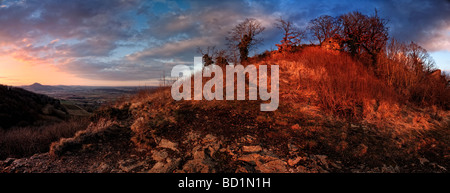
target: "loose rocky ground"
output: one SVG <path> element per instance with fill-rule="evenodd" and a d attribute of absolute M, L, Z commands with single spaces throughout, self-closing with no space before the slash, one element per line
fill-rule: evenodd
<path fill-rule="evenodd" d="M 50 153 L 36 154 L 28 158 L 17 159 L 9 158 L 0 162 L 0 171 L 11 173 L 40 173 L 69 172 L 82 173 L 86 172 L 101 173 L 134 173 L 138 172 L 163 173 L 214 173 L 218 172 L 237 173 L 284 173 L 288 172 L 301 173 L 355 172 L 419 172 L 424 171 L 447 172 L 447 168 L 431 162 L 424 158 L 417 160 L 417 164 L 404 166 L 394 165 L 385 165 L 381 167 L 369 168 L 364 164 L 348 167 L 341 161 L 331 159 L 325 155 L 317 155 L 304 153 L 294 144 L 290 144 L 288 157 L 275 154 L 270 147 L 265 147 L 257 143 L 256 137 L 249 135 L 234 139 L 228 139 L 210 134 L 204 134 L 193 131 L 188 132 L 177 141 L 171 141 L 162 137 L 155 148 L 149 149 L 139 149 L 130 141 L 131 129 L 115 124 L 106 124 L 105 127 L 89 133 L 89 137 L 78 135 L 71 139 L 53 145 Z M 413 168 L 420 168 L 418 171 Z M 77 143 L 72 143 L 74 139 Z"/>

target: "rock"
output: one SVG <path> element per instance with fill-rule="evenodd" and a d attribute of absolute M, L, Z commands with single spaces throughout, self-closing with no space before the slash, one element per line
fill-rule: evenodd
<path fill-rule="evenodd" d="M 165 169 L 165 164 L 162 162 L 158 162 L 150 169 L 149 173 L 163 173 L 163 172 L 166 168 Z"/>
<path fill-rule="evenodd" d="M 136 172 L 142 170 L 146 164 L 146 163 L 147 162 L 143 161 L 138 162 L 138 160 L 132 159 L 128 159 L 126 160 L 122 160 L 118 161 L 119 167 L 123 172 L 128 172 L 126 173 L 132 172 Z"/>
<path fill-rule="evenodd" d="M 194 147 L 192 151 L 193 160 L 194 159 L 201 159 L 201 160 L 205 159 L 207 154 L 206 155 L 204 147 L 200 146 L 196 146 L 198 147 Z"/>
<path fill-rule="evenodd" d="M 256 165 L 259 160 L 261 156 L 261 155 L 254 153 L 252 154 L 244 155 L 238 158 L 237 160 L 249 163 L 253 165 Z"/>
<path fill-rule="evenodd" d="M 436 168 L 437 168 L 442 171 L 446 172 L 447 170 L 445 167 L 441 166 L 436 163 L 430 163 L 430 165 L 431 165 Z"/>
<path fill-rule="evenodd" d="M 262 155 L 255 153 L 251 154 L 244 155 L 238 158 L 239 161 L 242 161 L 250 164 L 255 166 L 255 168 L 254 169 L 260 172 L 267 173 L 282 173 L 287 172 L 286 166 L 286 162 L 283 161 L 275 157 L 264 155 Z"/>
<path fill-rule="evenodd" d="M 25 159 L 14 159 L 12 163 L 10 164 L 13 165 L 16 167 L 19 167 L 24 166 L 27 162 L 27 160 Z"/>
<path fill-rule="evenodd" d="M 181 160 L 181 158 L 176 158 L 178 159 L 168 161 L 167 163 L 162 162 L 158 162 L 148 171 L 151 173 L 170 173 L 174 171 L 180 164 Z"/>
<path fill-rule="evenodd" d="M 237 158 L 238 161 L 241 161 L 254 165 L 256 165 L 258 161 L 259 163 L 262 156 L 258 154 L 254 153 L 252 154 L 242 155 L 242 156 Z"/>
<path fill-rule="evenodd" d="M 144 162 L 139 162 L 135 164 L 127 166 L 121 166 L 120 169 L 121 169 L 125 172 L 134 172 L 141 171 L 144 167 L 145 164 L 147 164 L 143 161 Z"/>
<path fill-rule="evenodd" d="M 293 166 L 297 165 L 300 161 L 303 161 L 307 159 L 304 157 L 297 157 L 294 159 L 289 159 L 287 163 L 288 163 L 288 165 L 293 167 Z"/>
<path fill-rule="evenodd" d="M 310 173 L 310 172 L 306 167 L 302 166 L 299 166 L 296 168 L 298 174 L 299 173 Z"/>
<path fill-rule="evenodd" d="M 425 165 L 424 164 L 429 162 L 429 160 L 425 158 L 418 158 L 421 165 Z"/>
<path fill-rule="evenodd" d="M 325 155 L 315 155 L 315 156 L 318 160 L 320 164 L 324 166 L 328 169 L 328 165 L 327 156 Z"/>
<path fill-rule="evenodd" d="M 243 143 L 245 143 L 249 144 L 253 142 L 256 138 L 255 137 L 250 135 L 246 135 L 246 136 L 241 137 L 239 141 Z"/>
<path fill-rule="evenodd" d="M 203 147 L 206 147 L 204 148 L 204 152 L 210 156 L 210 157 L 214 157 L 214 155 L 221 147 L 222 142 L 220 140 L 216 140 L 216 141 L 211 142 Z"/>
<path fill-rule="evenodd" d="M 167 151 L 163 150 L 160 151 L 154 150 L 152 152 L 152 159 L 158 162 L 165 160 L 168 156 L 168 155 Z"/>
<path fill-rule="evenodd" d="M 192 131 L 190 131 L 186 136 L 185 140 L 182 142 L 185 143 L 195 142 L 200 138 L 200 134 Z"/>
<path fill-rule="evenodd" d="M 335 168 L 340 169 L 341 169 L 343 168 L 339 165 L 337 164 L 339 163 L 330 162 L 330 165 Z"/>
<path fill-rule="evenodd" d="M 183 166 L 182 171 L 188 173 L 210 173 L 215 171 L 214 168 L 215 163 L 214 162 L 211 157 L 212 151 L 216 151 L 219 149 L 213 150 L 215 149 L 211 146 L 207 147 L 201 145 L 197 145 L 199 146 L 194 147 L 191 154 L 193 158 L 193 159 L 187 161 Z M 207 142 L 212 142 L 211 140 L 207 140 L 204 142 L 209 141 Z"/>
<path fill-rule="evenodd" d="M 214 136 L 210 134 L 207 135 L 203 138 L 202 143 L 205 143 L 203 144 L 208 143 L 215 142 L 217 141 L 217 137 Z"/>
<path fill-rule="evenodd" d="M 183 166 L 182 171 L 188 173 L 210 173 L 216 171 L 211 166 L 203 162 L 203 160 L 200 160 L 196 159 L 194 160 L 190 160 Z"/>
<path fill-rule="evenodd" d="M 295 152 L 299 151 L 299 147 L 297 145 L 289 143 L 288 146 L 289 151 L 291 152 Z"/>
<path fill-rule="evenodd" d="M 107 172 L 111 169 L 109 169 L 110 167 L 109 165 L 103 162 L 102 161 L 99 165 L 97 170 L 99 171 L 97 172 L 103 173 Z"/>
<path fill-rule="evenodd" d="M 3 160 L 3 165 L 6 166 L 8 166 L 13 163 L 16 159 L 14 158 L 7 158 L 4 162 Z"/>
<path fill-rule="evenodd" d="M 266 163 L 257 165 L 255 168 L 257 170 L 263 173 L 286 173 L 287 171 L 286 167 L 286 162 L 285 162 L 281 160 L 277 159 L 277 160 L 270 161 Z"/>
<path fill-rule="evenodd" d="M 242 149 L 243 152 L 246 153 L 253 153 L 260 152 L 262 151 L 262 147 L 260 146 L 243 146 Z"/>
<path fill-rule="evenodd" d="M 178 151 L 177 147 L 178 145 L 177 143 L 169 141 L 170 140 L 165 139 L 161 139 L 161 140 L 158 146 L 161 148 L 165 148 L 170 149 L 174 151 Z"/>
<path fill-rule="evenodd" d="M 221 146 L 216 146 L 212 145 L 214 146 L 209 146 L 205 149 L 205 153 L 209 155 L 207 156 L 213 157 L 216 152 L 220 147 Z"/>
<path fill-rule="evenodd" d="M 383 164 L 383 168 L 382 166 L 381 171 L 383 173 L 396 173 L 400 172 L 399 169 L 399 167 L 397 166 L 394 167 L 390 165 L 388 166 L 387 166 Z"/>
<path fill-rule="evenodd" d="M 238 167 L 235 172 L 236 173 L 251 173 L 247 170 L 248 169 L 243 166 L 238 166 Z"/>

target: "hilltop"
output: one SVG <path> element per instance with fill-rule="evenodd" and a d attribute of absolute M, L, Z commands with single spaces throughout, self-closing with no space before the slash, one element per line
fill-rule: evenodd
<path fill-rule="evenodd" d="M 58 90 L 63 90 L 63 88 L 56 86 L 43 85 L 39 83 L 33 83 L 33 84 L 26 86 L 22 86 L 22 88 L 33 92 L 48 92 Z"/>
<path fill-rule="evenodd" d="M 278 110 L 271 112 L 262 112 L 259 107 L 262 101 L 217 101 L 176 101 L 171 98 L 170 87 L 144 91 L 99 110 L 92 116 L 90 125 L 84 130 L 78 132 L 72 137 L 60 139 L 52 144 L 48 153 L 36 154 L 27 158 L 7 159 L 0 163 L 0 170 L 4 172 L 158 172 L 166 173 L 179 172 L 447 172 L 450 168 L 450 113 L 445 100 L 433 104 L 417 103 L 411 98 L 385 82 L 367 65 L 344 52 L 309 46 L 289 54 L 272 52 L 250 58 L 250 63 L 256 65 L 280 65 L 280 102 Z"/>

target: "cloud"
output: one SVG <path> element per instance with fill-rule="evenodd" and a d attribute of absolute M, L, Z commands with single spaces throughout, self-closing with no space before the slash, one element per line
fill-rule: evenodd
<path fill-rule="evenodd" d="M 151 64 L 147 64 L 135 63 L 121 60 L 117 61 L 101 62 L 89 60 L 75 60 L 66 63 L 61 67 L 70 72 L 80 77 L 93 80 L 108 80 L 121 81 L 144 80 L 149 80 L 153 79 L 160 78 L 163 72 L 169 71 L 164 63 L 155 61 L 152 61 Z"/>
<path fill-rule="evenodd" d="M 395 1 L 389 0 L 391 1 L 382 1 L 380 7 L 380 12 L 387 17 L 388 17 L 391 36 L 403 41 L 415 41 L 417 42 L 430 51 L 446 50 L 450 50 L 450 2 L 444 0 L 426 1 L 415 1 L 409 0 Z"/>
<path fill-rule="evenodd" d="M 197 47 L 203 47 L 212 45 L 216 44 L 210 38 L 206 37 L 195 37 L 195 38 L 178 41 L 165 43 L 163 46 L 159 47 L 150 48 L 140 52 L 135 53 L 131 55 L 127 56 L 127 59 L 134 61 L 143 61 L 147 59 L 164 58 L 178 58 L 188 56 L 192 57 L 195 53 Z"/>
<path fill-rule="evenodd" d="M 106 70 L 107 69 L 100 70 L 106 65 L 93 64 L 89 64 L 78 65 L 72 64 L 70 69 L 72 73 L 82 74 L 83 71 L 96 72 L 96 77 L 107 78 L 135 79 L 144 78 L 160 78 L 162 70 L 169 74 L 171 67 L 180 64 L 185 64 L 192 65 L 194 56 L 200 56 L 196 49 L 199 47 L 215 46 L 224 48 L 226 44 L 225 38 L 229 30 L 231 29 L 238 23 L 249 17 L 257 18 L 270 29 L 277 17 L 269 13 L 266 14 L 242 1 L 210 4 L 204 1 L 195 1 L 190 4 L 191 9 L 180 11 L 180 7 L 173 5 L 169 6 L 176 11 L 168 10 L 166 13 L 155 16 L 150 15 L 148 23 L 149 28 L 144 30 L 139 34 L 139 38 L 143 39 L 147 38 L 152 39 L 154 43 L 139 51 L 130 54 L 117 61 L 114 65 L 110 63 L 108 64 L 116 67 Z M 252 10 L 251 13 L 245 13 L 240 10 L 247 9 Z M 96 69 L 87 68 L 83 67 L 91 65 L 96 66 Z M 125 75 L 118 75 L 123 71 Z M 83 75 L 90 77 L 89 73 Z M 151 9 L 151 5 L 146 9 Z"/>
<path fill-rule="evenodd" d="M 93 46 L 88 51 L 96 54 L 101 53 L 106 56 L 108 52 L 102 51 L 96 52 L 93 48 L 105 48 L 114 49 L 114 44 L 116 40 L 130 38 L 134 33 L 129 29 L 132 24 L 132 20 L 126 18 L 121 12 L 131 9 L 134 1 L 110 1 L 106 2 L 102 1 L 66 1 L 62 2 L 56 1 L 34 1 L 32 0 L 22 4 L 16 3 L 0 10 L 0 26 L 8 26 L 0 28 L 0 41 L 4 44 L 17 44 L 16 40 L 25 38 L 31 40 L 30 44 L 43 44 L 42 40 L 50 38 L 57 39 L 61 42 L 69 40 L 75 40 L 81 43 L 75 45 L 73 51 L 80 51 L 80 55 L 85 55 L 87 47 Z M 103 45 L 103 47 L 95 47 L 99 44 Z M 51 45 L 58 42 L 50 42 Z"/>
<path fill-rule="evenodd" d="M 25 61 L 54 65 L 60 70 L 86 79 L 99 80 L 146 80 L 159 78 L 164 70 L 168 74 L 172 66 L 179 64 L 192 64 L 194 56 L 200 55 L 196 52 L 197 47 L 215 46 L 219 48 L 225 48 L 227 32 L 246 18 L 256 18 L 267 28 L 262 37 L 266 40 L 257 52 L 272 48 L 281 40 L 281 33 L 272 25 L 279 16 L 294 21 L 300 28 L 305 28 L 308 21 L 324 14 L 335 16 L 358 10 L 366 14 L 372 14 L 376 7 L 382 17 L 389 19 L 390 35 L 402 41 L 415 41 L 430 51 L 443 50 L 450 50 L 450 3 L 444 0 L 429 1 L 393 0 L 356 2 L 352 1 L 297 1 L 276 1 L 272 0 L 258 1 L 253 0 L 209 1 L 163 1 L 117 0 L 104 1 L 98 0 L 83 1 L 73 0 L 60 1 L 42 0 L 30 0 L 26 1 L 5 1 L 0 8 L 0 26 L 7 26 L 0 28 L 0 55 L 10 55 Z"/>

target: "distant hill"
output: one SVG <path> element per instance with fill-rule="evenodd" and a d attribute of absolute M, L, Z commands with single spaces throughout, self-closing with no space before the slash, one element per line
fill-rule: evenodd
<path fill-rule="evenodd" d="M 20 88 L 3 85 L 0 85 L 0 129 L 8 129 L 15 126 L 26 126 L 40 123 L 41 122 L 55 121 L 63 119 L 67 116 L 67 110 L 61 105 L 59 100 L 41 94 L 37 94 Z M 29 86 L 35 88 L 44 88 L 47 87 L 37 83 Z"/>
<path fill-rule="evenodd" d="M 63 88 L 57 86 L 53 86 L 43 85 L 39 83 L 34 83 L 34 84 L 27 86 L 22 86 L 21 88 L 31 91 L 36 92 L 40 92 L 44 91 L 47 92 L 52 91 L 63 90 Z"/>

